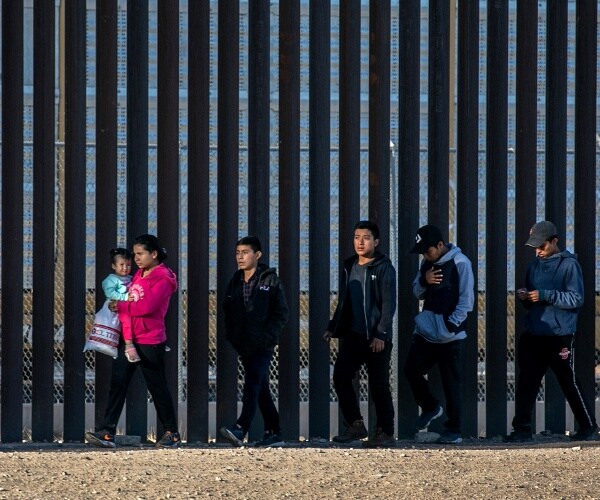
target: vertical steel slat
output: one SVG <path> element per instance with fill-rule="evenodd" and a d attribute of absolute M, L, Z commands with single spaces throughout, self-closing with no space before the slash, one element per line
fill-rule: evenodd
<path fill-rule="evenodd" d="M 309 111 L 310 119 L 309 142 L 311 146 L 309 153 L 309 229 L 311 236 L 309 240 L 309 323 L 309 437 L 329 438 L 330 422 L 329 414 L 330 394 L 329 386 L 330 368 L 329 351 L 322 342 L 322 335 L 329 319 L 330 285 L 330 212 L 324 208 L 330 206 L 330 116 L 331 110 L 330 87 L 331 5 L 329 0 L 311 0 L 310 5 L 310 96 Z"/>
<path fill-rule="evenodd" d="M 64 317 L 64 441 L 78 441 L 83 440 L 85 412 L 84 358 L 82 352 L 84 341 L 86 302 L 85 260 L 86 220 L 86 68 L 85 40 L 86 32 L 86 2 L 82 0 L 68 0 L 65 5 L 65 119 L 65 244 L 66 254 L 61 256 L 65 261 L 64 294 L 65 298 Z"/>
<path fill-rule="evenodd" d="M 594 409 L 595 379 L 594 375 L 596 346 L 595 337 L 595 302 L 596 294 L 594 278 L 597 264 L 594 252 L 590 249 L 595 248 L 596 232 L 593 214 L 597 214 L 598 208 L 596 174 L 596 115 L 597 83 L 596 66 L 592 61 L 597 61 L 598 53 L 597 28 L 598 10 L 597 2 L 592 0 L 578 0 L 576 4 L 576 12 L 575 97 L 575 249 L 583 272 L 585 301 L 580 311 L 576 339 L 576 371 L 581 383 L 584 394 Z"/>
<path fill-rule="evenodd" d="M 360 138 L 361 105 L 360 94 L 360 81 L 361 63 L 360 59 L 361 35 L 361 5 L 359 0 L 349 0 L 340 3 L 340 50 L 339 117 L 339 253 L 338 257 L 341 267 L 343 260 L 354 253 L 352 238 L 352 229 L 354 225 L 360 218 L 360 196 L 361 176 L 360 167 L 361 161 Z"/>
<path fill-rule="evenodd" d="M 547 47 L 546 80 L 546 192 L 545 200 L 546 210 L 545 219 L 555 222 L 559 235 L 559 246 L 565 249 L 566 237 L 566 199 L 567 181 L 566 158 L 567 124 L 567 61 L 568 39 L 568 12 L 566 0 L 548 0 L 547 5 Z M 565 398 L 553 373 L 549 371 L 545 378 L 545 429 L 558 433 L 565 433 Z M 535 29 L 533 21 L 531 27 Z M 532 71 L 536 77 L 537 72 Z"/>
<path fill-rule="evenodd" d="M 280 4 L 280 42 L 279 47 L 280 93 L 280 132 L 279 167 L 280 171 L 279 184 L 279 204 L 281 217 L 279 227 L 280 251 L 280 275 L 285 288 L 290 314 L 290 319 L 281 337 L 279 352 L 279 407 L 281 420 L 284 425 L 283 436 L 287 439 L 296 439 L 299 434 L 299 301 L 300 284 L 299 280 L 300 254 L 300 4 L 299 0 L 291 0 Z"/>
<path fill-rule="evenodd" d="M 97 31 L 97 67 L 103 69 L 97 73 L 96 110 L 97 121 L 96 128 L 96 193 L 96 213 L 100 215 L 96 228 L 96 265 L 95 274 L 96 292 L 95 311 L 99 310 L 105 300 L 101 282 L 110 270 L 109 249 L 117 246 L 117 75 L 117 0 L 102 0 L 97 3 L 96 19 Z M 95 422 L 101 422 L 108 402 L 108 393 L 105 389 L 110 378 L 112 359 L 105 355 L 95 354 Z"/>
<path fill-rule="evenodd" d="M 459 0 L 458 5 L 457 115 L 456 120 L 457 142 L 457 194 L 456 243 L 472 263 L 475 287 L 475 301 L 473 309 L 467 320 L 467 337 L 464 353 L 463 389 L 462 396 L 463 411 L 461 417 L 462 433 L 467 436 L 478 436 L 478 430 L 478 341 L 478 236 L 478 178 L 479 90 L 479 60 L 478 55 L 479 33 L 479 6 L 477 2 Z"/>
<path fill-rule="evenodd" d="M 22 438 L 23 414 L 23 217 L 23 81 L 24 57 L 23 34 L 23 0 L 3 0 L 2 5 L 2 208 L 2 304 L 1 317 L 2 321 L 1 338 L 2 357 L 1 374 L 2 386 L 0 403 L 1 415 L 0 437 L 3 442 L 19 442 Z"/>
<path fill-rule="evenodd" d="M 428 191 L 427 222 L 438 226 L 447 242 L 449 238 L 449 99 L 450 19 L 449 1 L 445 0 L 431 0 L 430 5 L 429 32 L 429 75 L 428 98 Z M 434 369 L 429 376 L 429 382 L 434 393 L 439 397 L 441 405 L 445 407 L 445 396 L 438 370 Z M 439 419 L 431 423 L 430 430 L 437 432 L 443 432 L 443 422 Z"/>
<path fill-rule="evenodd" d="M 486 279 L 486 430 L 488 437 L 504 434 L 506 430 L 507 398 L 507 347 L 506 343 L 507 331 L 507 302 L 506 293 L 507 265 L 506 245 L 507 223 L 507 124 L 508 56 L 507 52 L 508 40 L 508 2 L 505 0 L 491 1 L 487 4 L 488 18 L 486 101 Z"/>
<path fill-rule="evenodd" d="M 248 122 L 247 126 L 248 136 L 248 233 L 258 237 L 262 245 L 261 263 L 269 264 L 270 250 L 270 205 L 269 201 L 270 185 L 270 4 L 269 0 L 258 0 L 248 3 L 248 19 L 249 25 L 248 48 Z M 249 439 L 254 440 L 262 439 L 264 431 L 264 424 L 261 413 L 257 412 L 248 433 Z"/>
<path fill-rule="evenodd" d="M 55 290 L 54 273 L 49 271 L 48 266 L 49 258 L 54 259 L 55 253 L 54 231 L 55 225 L 55 138 L 54 129 L 56 121 L 55 112 L 55 21 L 54 1 L 48 0 L 34 4 L 34 132 L 34 165 L 33 226 L 33 308 L 32 323 L 33 331 L 32 384 L 32 440 L 51 442 L 54 437 L 54 417 L 53 413 L 54 393 L 54 294 Z"/>
<path fill-rule="evenodd" d="M 148 229 L 148 137 L 148 97 L 149 57 L 148 53 L 149 15 L 148 0 L 128 0 L 127 7 L 127 179 L 127 246 L 130 247 L 136 236 L 147 233 Z M 138 369 L 130 384 L 126 402 L 126 434 L 141 436 L 142 442 L 146 442 L 147 430 L 147 389 L 141 373 Z"/>
<path fill-rule="evenodd" d="M 237 355 L 225 338 L 224 321 L 221 306 L 227 285 L 235 269 L 234 252 L 238 234 L 239 175 L 238 169 L 239 154 L 239 2 L 235 0 L 219 0 L 218 35 L 218 185 L 217 218 L 219 226 L 217 234 L 217 299 L 218 303 L 217 326 L 217 429 L 222 426 L 228 426 L 235 422 L 237 415 L 238 375 Z"/>
<path fill-rule="evenodd" d="M 399 113 L 398 164 L 398 254 L 398 308 L 396 316 L 398 324 L 398 361 L 399 373 L 397 381 L 397 398 L 398 402 L 397 433 L 399 438 L 414 438 L 414 422 L 417 416 L 418 409 L 403 371 L 406 359 L 406 354 L 411 343 L 414 326 L 414 318 L 418 310 L 418 302 L 412 294 L 411 284 L 418 269 L 419 263 L 418 256 L 409 253 L 414 243 L 414 235 L 419 225 L 419 191 L 420 155 L 419 151 L 420 97 L 420 0 L 402 0 L 399 9 L 399 87 L 398 91 Z"/>
<path fill-rule="evenodd" d="M 270 181 L 270 52 L 270 0 L 256 0 L 249 3 L 248 78 L 248 205 L 248 231 L 260 239 L 263 249 L 262 263 L 268 263 L 270 252 L 270 216 L 269 203 Z"/>
<path fill-rule="evenodd" d="M 448 234 L 449 216 L 449 79 L 449 68 L 450 50 L 449 45 L 450 23 L 450 13 L 448 0 L 431 0 L 430 5 L 429 34 L 429 76 L 428 99 L 428 222 L 439 227 L 444 235 Z"/>
<path fill-rule="evenodd" d="M 187 442 L 207 442 L 209 433 L 208 419 L 209 320 L 209 268 L 207 258 L 209 251 L 209 150 L 210 40 L 210 0 L 201 0 L 189 3 L 188 62 L 188 220 L 188 255 L 192 257 L 188 259 L 187 299 L 188 303 L 187 314 Z M 205 256 L 204 260 L 195 256 Z"/>
<path fill-rule="evenodd" d="M 390 3 L 373 1 L 369 5 L 369 22 L 370 26 L 369 55 L 369 217 L 379 225 L 382 235 L 378 250 L 387 254 L 389 250 L 390 204 L 390 32 L 391 16 Z"/>
<path fill-rule="evenodd" d="M 179 268 L 180 201 L 179 134 L 179 0 L 159 0 L 157 14 L 158 19 L 157 88 L 158 137 L 157 162 L 157 231 L 160 243 L 167 249 L 168 259 L 166 263 L 176 274 L 180 285 Z M 166 373 L 168 386 L 177 416 L 178 412 L 179 388 L 179 364 L 180 344 L 179 305 L 180 289 L 171 298 L 165 321 L 168 345 L 170 349 L 166 357 Z M 157 421 L 158 439 L 163 434 L 163 429 L 161 423 Z"/>
<path fill-rule="evenodd" d="M 534 257 L 533 251 L 525 245 L 530 227 L 536 222 L 537 176 L 537 142 L 536 138 L 537 110 L 537 8 L 537 3 L 525 3 L 517 12 L 517 37 L 516 96 L 516 137 L 515 172 L 516 176 L 515 191 L 515 275 L 514 291 L 524 286 L 527 266 Z M 515 312 L 514 318 L 515 330 L 515 351 L 518 339 L 522 331 L 525 310 L 514 294 Z M 518 379 L 518 354 L 515 352 L 515 383 Z"/>

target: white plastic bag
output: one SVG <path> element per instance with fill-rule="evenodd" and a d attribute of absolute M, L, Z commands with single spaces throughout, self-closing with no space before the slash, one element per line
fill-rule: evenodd
<path fill-rule="evenodd" d="M 84 347 L 83 352 L 90 350 L 102 353 L 111 356 L 116 359 L 118 355 L 118 350 L 119 340 L 121 333 L 121 325 L 116 312 L 112 312 L 108 307 L 109 301 L 106 301 L 102 308 L 96 313 L 94 323 Z"/>

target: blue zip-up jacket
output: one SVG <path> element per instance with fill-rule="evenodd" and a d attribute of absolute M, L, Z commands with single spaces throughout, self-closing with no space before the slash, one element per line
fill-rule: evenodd
<path fill-rule="evenodd" d="M 574 334 L 576 330 L 578 312 L 584 301 L 584 289 L 582 273 L 576 255 L 565 250 L 544 259 L 536 258 L 528 267 L 526 278 L 526 288 L 531 291 L 538 290 L 539 294 L 539 302 L 521 301 L 528 311 L 524 321 L 526 330 L 534 335 L 543 336 L 558 336 Z"/>
<path fill-rule="evenodd" d="M 374 260 L 368 264 L 363 292 L 365 320 L 367 327 L 367 339 L 375 337 L 385 341 L 393 341 L 393 319 L 396 307 L 396 272 L 390 260 L 386 255 L 376 252 Z M 329 322 L 327 330 L 331 332 L 334 338 L 346 337 L 350 332 L 351 316 L 351 301 L 346 299 L 348 283 L 352 267 L 359 257 L 355 255 L 344 261 L 344 268 L 340 281 L 339 300 L 333 317 Z"/>
<path fill-rule="evenodd" d="M 423 309 L 415 318 L 415 327 L 414 334 L 420 335 L 430 342 L 443 343 L 466 338 L 465 324 L 468 313 L 473 310 L 474 298 L 474 279 L 471 262 L 462 252 L 460 248 L 448 243 L 448 250 L 438 261 L 434 262 L 423 260 L 419 270 L 413 282 L 413 293 L 419 300 L 424 300 Z M 425 274 L 431 267 L 442 270 L 443 279 L 439 285 L 429 285 L 425 280 Z"/>

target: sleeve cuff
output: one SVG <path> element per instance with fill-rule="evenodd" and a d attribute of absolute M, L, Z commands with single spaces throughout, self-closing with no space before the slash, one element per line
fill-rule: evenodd
<path fill-rule="evenodd" d="M 377 331 L 374 336 L 374 337 L 384 341 L 386 341 L 389 339 L 389 335 L 385 332 L 381 332 Z"/>
<path fill-rule="evenodd" d="M 453 323 L 447 320 L 444 321 L 447 328 L 450 333 L 454 333 L 457 331 L 458 327 L 458 325 L 456 325 Z"/>

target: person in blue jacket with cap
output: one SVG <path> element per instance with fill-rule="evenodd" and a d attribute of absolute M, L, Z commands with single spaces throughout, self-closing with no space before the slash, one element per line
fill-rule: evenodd
<path fill-rule="evenodd" d="M 512 422 L 513 432 L 504 438 L 505 442 L 526 442 L 532 440 L 532 412 L 542 379 L 548 368 L 552 368 L 578 423 L 578 431 L 570 436 L 572 440 L 586 440 L 598 438 L 598 429 L 593 409 L 587 401 L 574 372 L 574 337 L 577 326 L 578 312 L 584 301 L 584 291 L 582 271 L 575 255 L 558 247 L 558 236 L 556 227 L 551 221 L 541 221 L 532 226 L 526 245 L 535 249 L 536 257 L 529 265 L 526 276 L 526 286 L 517 290 L 517 297 L 528 311 L 524 319 L 524 330 L 517 342 L 517 358 L 519 369 L 515 398 L 515 414 Z"/>

